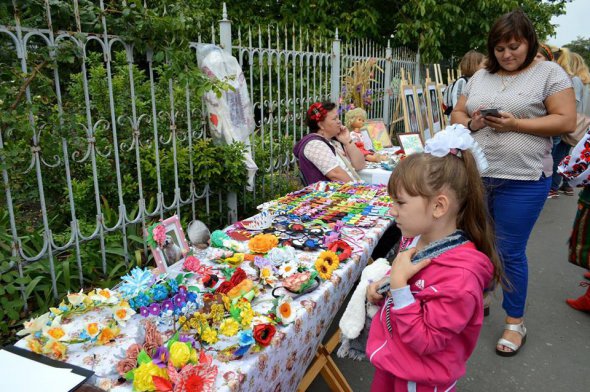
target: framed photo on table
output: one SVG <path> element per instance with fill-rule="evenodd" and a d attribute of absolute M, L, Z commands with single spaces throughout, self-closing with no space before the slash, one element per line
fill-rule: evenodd
<path fill-rule="evenodd" d="M 441 108 L 437 87 L 435 83 L 430 83 L 426 85 L 426 99 L 429 115 L 429 120 L 431 121 L 432 129 L 433 134 L 440 131 L 442 129 L 443 123 Z"/>
<path fill-rule="evenodd" d="M 420 131 L 421 131 L 423 140 L 429 140 L 432 136 L 431 128 L 432 128 L 428 113 L 428 109 L 427 105 L 426 100 L 422 86 L 418 86 L 415 90 L 419 109 Z"/>
<path fill-rule="evenodd" d="M 147 229 L 145 234 L 147 242 L 153 255 L 158 271 L 162 273 L 167 272 L 169 267 L 177 263 L 182 262 L 189 251 L 189 247 L 180 223 L 179 216 L 175 215 L 165 220 L 157 223 L 151 226 Z"/>
<path fill-rule="evenodd" d="M 402 102 L 404 117 L 405 131 L 414 133 L 420 131 L 420 126 L 416 102 L 416 98 L 415 94 L 414 87 L 409 85 L 405 85 L 401 87 L 402 95 Z"/>
<path fill-rule="evenodd" d="M 420 153 L 424 151 L 424 145 L 420 133 L 416 132 L 417 133 L 398 133 L 397 136 L 399 144 L 404 151 L 406 156 L 415 153 Z"/>
<path fill-rule="evenodd" d="M 392 142 L 389 136 L 387 129 L 383 120 L 379 119 L 373 120 L 368 120 L 363 127 L 363 130 L 366 130 L 372 142 L 373 149 L 377 151 L 386 148 L 392 147 Z M 365 148 L 367 145 L 365 143 Z"/>

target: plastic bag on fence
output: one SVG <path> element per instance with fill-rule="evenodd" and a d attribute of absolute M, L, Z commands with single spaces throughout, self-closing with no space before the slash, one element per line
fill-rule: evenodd
<path fill-rule="evenodd" d="M 241 142 L 247 142 L 249 135 L 255 130 L 255 123 L 253 109 L 248 92 L 246 81 L 238 61 L 232 56 L 226 53 L 218 46 L 211 44 L 198 44 L 197 49 L 197 61 L 202 71 L 211 78 L 223 81 L 231 85 L 235 91 L 224 91 L 219 99 L 214 91 L 207 92 L 204 97 L 208 114 L 210 128 L 216 142 L 230 144 L 236 141 Z"/>
<path fill-rule="evenodd" d="M 212 44 L 197 44 L 197 61 L 202 71 L 211 78 L 223 81 L 231 85 L 235 90 L 224 91 L 219 99 L 215 92 L 211 91 L 205 94 L 204 98 L 208 115 L 209 124 L 213 139 L 217 143 L 230 144 L 234 142 L 242 142 L 246 144 L 247 150 L 244 154 L 245 162 L 248 173 L 248 183 L 247 190 L 252 191 L 254 187 L 254 177 L 258 168 L 252 158 L 249 137 L 255 129 L 253 107 L 248 93 L 247 84 L 241 68 L 237 60 L 217 46 Z"/>

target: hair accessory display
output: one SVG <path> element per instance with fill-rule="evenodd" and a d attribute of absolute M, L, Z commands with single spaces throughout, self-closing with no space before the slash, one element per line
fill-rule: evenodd
<path fill-rule="evenodd" d="M 327 115 L 327 111 L 320 102 L 315 102 L 317 103 L 312 104 L 309 109 L 307 113 L 309 118 L 317 122 L 324 120 Z"/>
<path fill-rule="evenodd" d="M 435 134 L 431 139 L 427 140 L 424 150 L 425 152 L 437 157 L 443 157 L 450 153 L 459 157 L 461 150 L 470 150 L 473 155 L 480 173 L 484 172 L 488 167 L 488 163 L 482 150 L 478 144 L 471 136 L 469 130 L 462 125 L 458 124 L 454 124 Z"/>

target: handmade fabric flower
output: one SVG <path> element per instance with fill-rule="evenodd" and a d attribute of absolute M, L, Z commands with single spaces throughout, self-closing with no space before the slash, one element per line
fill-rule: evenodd
<path fill-rule="evenodd" d="M 165 379 L 169 379 L 169 377 L 166 369 L 163 369 L 159 367 L 151 361 L 146 363 L 141 364 L 134 372 L 133 379 L 133 386 L 135 391 L 155 391 L 156 389 L 152 376 L 160 377 Z"/>
<path fill-rule="evenodd" d="M 326 264 L 327 264 L 332 271 L 338 268 L 340 262 L 339 258 L 337 254 L 331 251 L 324 251 L 319 254 L 317 261 L 318 260 L 322 261 Z"/>
<path fill-rule="evenodd" d="M 245 279 L 246 279 L 247 276 L 244 270 L 240 268 L 237 268 L 232 275 L 230 279 L 230 281 L 234 286 L 237 285 Z"/>
<path fill-rule="evenodd" d="M 239 332 L 238 337 L 239 345 L 242 346 L 249 346 L 253 344 L 254 344 L 255 340 L 252 333 L 252 330 L 244 330 Z"/>
<path fill-rule="evenodd" d="M 20 336 L 28 335 L 39 331 L 48 323 L 50 319 L 50 313 L 46 313 L 36 318 L 32 319 L 28 321 L 23 323 L 23 329 L 17 332 L 17 335 Z"/>
<path fill-rule="evenodd" d="M 56 359 L 60 360 L 64 360 L 66 356 L 66 352 L 67 350 L 66 346 L 62 343 L 54 340 L 50 340 L 42 347 L 42 353 L 50 356 Z"/>
<path fill-rule="evenodd" d="M 351 256 L 352 252 L 352 248 L 349 244 L 342 240 L 337 240 L 329 245 L 328 249 L 338 255 L 339 261 L 343 261 L 347 259 Z"/>
<path fill-rule="evenodd" d="M 182 368 L 179 373 L 174 367 L 169 365 L 168 370 L 169 379 L 174 385 L 172 392 L 196 392 L 194 391 L 211 392 L 214 390 L 214 385 L 218 370 L 216 366 L 212 364 L 212 357 L 207 355 L 201 350 L 197 364 L 189 364 Z M 171 390 L 171 384 L 162 384 L 161 391 Z M 157 377 L 156 381 L 160 381 Z"/>
<path fill-rule="evenodd" d="M 266 258 L 271 261 L 275 265 L 279 265 L 285 262 L 287 262 L 292 260 L 296 260 L 296 256 L 295 249 L 290 246 L 285 246 L 283 247 L 277 247 L 272 249 L 267 253 Z"/>
<path fill-rule="evenodd" d="M 71 294 L 69 293 L 67 294 L 67 298 L 70 303 L 71 304 L 75 307 L 80 305 L 84 300 L 86 296 L 87 295 L 83 294 L 83 290 L 81 288 L 80 292 Z"/>
<path fill-rule="evenodd" d="M 206 328 L 201 334 L 201 339 L 207 343 L 209 344 L 213 344 L 217 342 L 218 340 L 217 331 L 211 328 Z"/>
<path fill-rule="evenodd" d="M 168 364 L 168 361 L 170 357 L 170 353 L 166 347 L 162 346 L 157 349 L 157 350 L 154 356 L 153 361 L 158 367 L 163 368 L 167 368 Z"/>
<path fill-rule="evenodd" d="M 277 307 L 277 316 L 280 320 L 283 325 L 291 324 L 295 319 L 296 314 L 293 307 L 292 297 L 288 295 L 282 297 L 278 300 Z"/>
<path fill-rule="evenodd" d="M 106 327 L 101 330 L 101 331 L 98 337 L 97 338 L 98 343 L 103 345 L 113 341 L 120 331 L 118 327 Z"/>
<path fill-rule="evenodd" d="M 279 267 L 279 275 L 285 278 L 297 273 L 297 268 L 298 266 L 296 261 L 290 261 L 283 264 Z"/>
<path fill-rule="evenodd" d="M 230 281 L 224 281 L 219 285 L 215 291 L 215 293 L 223 294 L 227 294 L 234 286 Z"/>
<path fill-rule="evenodd" d="M 130 319 L 132 315 L 136 314 L 136 312 L 128 306 L 120 305 L 115 307 L 112 309 L 114 320 L 120 325 L 125 325 L 126 322 Z"/>
<path fill-rule="evenodd" d="M 320 259 L 318 258 L 315 263 L 314 266 L 320 278 L 324 280 L 328 280 L 331 278 L 333 269 L 332 271 L 331 267 L 324 261 L 326 260 Z"/>
<path fill-rule="evenodd" d="M 97 289 L 90 292 L 87 296 L 92 300 L 100 303 L 111 304 L 115 304 L 121 301 L 117 293 L 107 288 L 105 289 Z"/>
<path fill-rule="evenodd" d="M 229 336 L 233 336 L 237 334 L 239 330 L 240 327 L 238 322 L 232 318 L 229 318 L 222 321 L 219 330 L 222 335 Z"/>
<path fill-rule="evenodd" d="M 258 253 L 263 254 L 269 252 L 270 250 L 278 245 L 278 238 L 271 234 L 258 234 L 251 239 L 248 244 L 249 249 L 254 253 Z"/>
<path fill-rule="evenodd" d="M 312 104 L 308 110 L 307 112 L 308 118 L 317 122 L 324 120 L 327 115 L 327 111 L 320 102 L 315 102 L 317 103 Z"/>
<path fill-rule="evenodd" d="M 169 355 L 170 353 L 170 360 L 174 367 L 179 368 L 187 364 L 190 359 L 191 353 L 191 349 L 189 344 L 177 341 L 170 346 Z"/>
<path fill-rule="evenodd" d="M 271 324 L 259 324 L 254 326 L 253 331 L 253 336 L 256 341 L 261 345 L 265 347 L 269 345 L 277 329 Z"/>
<path fill-rule="evenodd" d="M 244 260 L 244 254 L 242 253 L 236 253 L 231 257 L 225 258 L 223 261 L 233 266 L 237 266 L 241 264 Z"/>
<path fill-rule="evenodd" d="M 69 337 L 64 329 L 61 324 L 61 317 L 56 317 L 50 325 L 47 325 L 42 328 L 42 335 L 46 337 L 50 340 L 60 341 L 67 340 Z"/>
<path fill-rule="evenodd" d="M 123 283 L 119 286 L 118 291 L 123 294 L 127 298 L 137 296 L 140 292 L 150 287 L 154 282 L 155 278 L 151 271 L 147 269 L 142 269 L 136 266 L 130 273 L 122 277 Z"/>

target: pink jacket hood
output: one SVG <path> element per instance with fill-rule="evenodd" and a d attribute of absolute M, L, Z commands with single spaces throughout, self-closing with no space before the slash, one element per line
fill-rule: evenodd
<path fill-rule="evenodd" d="M 486 255 L 478 251 L 472 243 L 468 242 L 444 253 L 433 259 L 429 265 L 413 277 L 408 283 L 415 300 L 413 303 L 399 309 L 389 306 L 392 334 L 387 330 L 386 315 L 387 310 L 384 304 L 373 319 L 366 348 L 367 355 L 374 366 L 405 380 L 431 385 L 447 385 L 461 378 L 465 373 L 465 366 L 476 345 L 483 321 L 483 291 L 490 283 L 493 273 L 493 265 Z"/>

